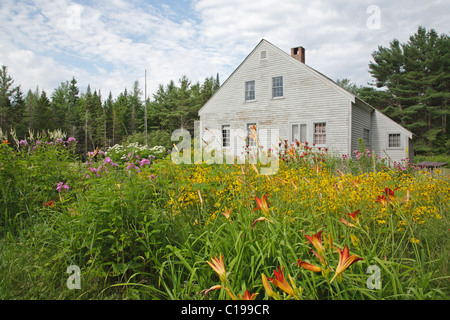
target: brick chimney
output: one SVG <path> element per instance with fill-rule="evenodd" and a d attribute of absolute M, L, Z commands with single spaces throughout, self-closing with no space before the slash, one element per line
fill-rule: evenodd
<path fill-rule="evenodd" d="M 291 48 L 291 56 L 299 61 L 303 63 L 305 63 L 305 50 L 304 48 L 300 46 L 300 47 Z"/>

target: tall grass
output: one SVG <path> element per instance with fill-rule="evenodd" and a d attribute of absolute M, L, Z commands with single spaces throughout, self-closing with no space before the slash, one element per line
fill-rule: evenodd
<path fill-rule="evenodd" d="M 275 278 L 274 271 L 282 270 L 299 299 L 448 299 L 448 229 L 449 177 L 445 175 L 386 168 L 384 163 L 365 154 L 357 160 L 329 156 L 325 150 L 317 154 L 307 149 L 285 154 L 278 173 L 272 176 L 259 175 L 260 165 L 176 165 L 168 158 L 145 164 L 138 149 L 132 149 L 120 166 L 103 155 L 91 156 L 85 164 L 75 158 L 68 144 L 42 144 L 36 149 L 30 140 L 28 146 L 13 148 L 9 145 L 0 145 L 1 214 L 0 231 L 0 273 L 5 275 L 0 281 L 0 298 L 11 299 L 151 299 L 176 300 L 228 299 L 244 295 L 247 290 L 259 299 L 272 299 L 263 283 L 263 276 Z M 71 265 L 80 266 L 82 289 L 70 290 L 66 287 L 67 269 Z M 351 254 L 361 258 L 334 278 L 339 262 L 339 252 L 347 246 Z M 206 262 L 223 255 L 226 279 L 222 278 Z M 311 252 L 315 248 L 307 238 L 320 232 L 325 250 L 318 256 Z M 385 187 L 395 189 L 395 199 L 385 205 L 375 201 L 385 194 Z M 300 260 L 322 267 L 322 272 L 314 272 L 298 266 Z M 379 270 L 378 288 L 369 287 L 371 270 Z M 271 282 L 270 286 L 280 299 L 294 299 Z M 266 210 L 258 209 L 257 198 L 261 200 L 265 194 L 269 203 Z M 59 182 L 68 183 L 69 189 L 55 190 Z M 358 209 L 362 212 L 354 219 L 347 215 Z M 223 286 L 215 290 L 208 290 L 217 285 Z"/>

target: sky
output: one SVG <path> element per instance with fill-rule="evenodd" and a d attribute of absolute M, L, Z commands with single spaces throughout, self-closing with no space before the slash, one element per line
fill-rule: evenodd
<path fill-rule="evenodd" d="M 374 80 L 370 76 L 368 65 L 372 59 L 372 53 L 380 46 L 388 47 L 393 38 L 406 43 L 421 25 L 428 30 L 433 29 L 440 34 L 450 32 L 450 0 L 405 1 L 323 0 L 245 0 L 147 0 L 102 0 L 94 1 L 42 0 L 26 1 L 0 0 L 0 65 L 6 65 L 10 76 L 14 79 L 14 86 L 20 85 L 25 95 L 28 90 L 45 90 L 48 96 L 62 83 L 75 78 L 82 93 L 89 86 L 100 93 L 105 100 L 110 92 L 115 97 L 126 89 L 131 91 L 136 80 L 144 95 L 146 78 L 149 98 L 160 86 L 187 76 L 193 83 L 218 74 L 222 84 L 263 38 L 289 54 L 292 47 L 303 46 L 306 51 L 306 64 L 334 80 L 346 78 L 358 85 L 366 85 Z"/>

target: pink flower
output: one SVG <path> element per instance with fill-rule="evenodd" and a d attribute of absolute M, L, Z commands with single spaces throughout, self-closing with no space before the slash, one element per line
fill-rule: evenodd
<path fill-rule="evenodd" d="M 150 165 L 150 161 L 147 159 L 143 159 L 140 161 L 140 165 L 141 167 L 145 165 Z"/>
<path fill-rule="evenodd" d="M 64 184 L 63 182 L 59 182 L 56 188 L 56 189 L 59 193 L 61 190 L 61 188 L 63 188 L 67 190 L 69 190 L 69 187 L 67 183 Z"/>

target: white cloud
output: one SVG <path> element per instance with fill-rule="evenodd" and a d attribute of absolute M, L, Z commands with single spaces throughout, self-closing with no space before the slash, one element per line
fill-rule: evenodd
<path fill-rule="evenodd" d="M 439 33 L 448 32 L 449 24 L 446 12 L 450 11 L 448 1 L 339 1 L 273 0 L 247 1 L 234 0 L 226 1 L 204 0 L 169 2 L 160 1 L 150 2 L 141 1 L 103 0 L 89 4 L 62 0 L 47 0 L 23 1 L 4 0 L 0 6 L 0 46 L 0 63 L 8 66 L 16 85 L 21 84 L 23 89 L 34 88 L 38 85 L 49 93 L 62 82 L 75 77 L 83 90 L 89 83 L 93 89 L 101 90 L 104 98 L 111 90 L 115 96 L 126 88 L 131 89 L 135 80 L 139 80 L 142 88 L 144 83 L 144 69 L 147 69 L 150 93 L 160 84 L 165 84 L 184 75 L 196 82 L 219 72 L 222 83 L 263 37 L 288 53 L 291 47 L 301 45 L 306 48 L 306 63 L 333 79 L 346 77 L 363 86 L 371 79 L 367 71 L 372 52 L 380 45 L 387 46 L 394 37 L 406 42 L 419 25 L 436 29 Z M 366 23 L 368 16 L 367 7 L 372 4 L 379 6 L 381 15 L 380 29 L 369 29 Z"/>

